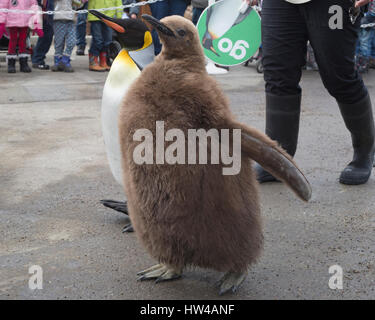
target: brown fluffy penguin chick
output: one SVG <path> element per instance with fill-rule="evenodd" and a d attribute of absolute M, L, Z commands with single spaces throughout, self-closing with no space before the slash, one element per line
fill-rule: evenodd
<path fill-rule="evenodd" d="M 251 159 L 256 160 L 267 170 L 288 184 L 302 199 L 309 200 L 311 193 L 310 185 L 290 157 L 265 135 L 235 121 L 226 98 L 215 81 L 206 73 L 204 56 L 196 29 L 190 21 L 178 16 L 167 17 L 159 21 L 149 16 L 144 16 L 157 30 L 163 45 L 162 52 L 151 65 L 147 66 L 128 92 L 120 112 L 119 123 L 124 173 L 124 179 L 130 215 L 137 235 L 148 251 L 160 264 L 139 273 L 141 280 L 154 279 L 158 282 L 179 278 L 184 268 L 190 266 L 214 269 L 226 273 L 220 283 L 220 294 L 230 291 L 235 291 L 245 278 L 249 266 L 259 258 L 262 249 L 263 239 L 257 185 L 253 171 Z M 164 121 L 164 130 L 179 129 L 184 132 L 187 146 L 188 129 L 241 129 L 242 160 L 240 173 L 236 175 L 223 175 L 222 165 L 187 165 L 155 164 L 156 121 Z M 137 165 L 133 158 L 134 149 L 141 143 L 133 140 L 135 131 L 146 128 L 152 132 L 154 139 L 154 164 Z M 172 142 L 164 142 L 166 148 Z"/>

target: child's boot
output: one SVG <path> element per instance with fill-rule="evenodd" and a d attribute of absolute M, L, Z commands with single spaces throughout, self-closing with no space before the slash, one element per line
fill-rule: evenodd
<path fill-rule="evenodd" d="M 8 55 L 7 57 L 8 69 L 8 73 L 16 73 L 16 69 L 15 65 L 16 63 L 16 56 L 14 55 Z"/>
<path fill-rule="evenodd" d="M 51 68 L 51 71 L 55 72 L 60 71 L 64 71 L 64 66 L 62 62 L 62 57 L 60 56 L 54 56 L 54 64 Z"/>
<path fill-rule="evenodd" d="M 92 71 L 102 72 L 106 71 L 106 69 L 100 66 L 98 61 L 99 57 L 91 54 L 89 54 L 89 70 Z"/>
<path fill-rule="evenodd" d="M 107 53 L 105 52 L 101 52 L 99 56 L 100 66 L 103 68 L 108 71 L 110 70 L 110 66 L 108 66 L 107 61 Z"/>
<path fill-rule="evenodd" d="M 64 71 L 67 72 L 74 72 L 74 70 L 71 65 L 70 62 L 70 57 L 66 55 L 63 55 L 61 60 L 64 66 Z"/>
<path fill-rule="evenodd" d="M 28 56 L 26 55 L 22 55 L 22 53 L 19 57 L 20 69 L 20 71 L 26 73 L 30 73 L 32 71 L 28 64 Z"/>

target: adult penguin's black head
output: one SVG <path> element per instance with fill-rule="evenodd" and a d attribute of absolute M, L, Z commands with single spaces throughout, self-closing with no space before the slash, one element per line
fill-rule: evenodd
<path fill-rule="evenodd" d="M 163 55 L 169 58 L 179 58 L 184 59 L 189 56 L 193 56 L 196 60 L 198 56 L 203 58 L 203 50 L 200 44 L 198 31 L 192 22 L 180 16 L 169 16 L 159 20 L 149 15 L 142 15 L 143 18 L 153 26 L 156 30 L 163 45 L 162 54 Z"/>
<path fill-rule="evenodd" d="M 132 51 L 139 50 L 146 48 L 152 44 L 152 37 L 150 32 L 146 25 L 142 20 L 138 19 L 117 19 L 109 17 L 95 10 L 89 10 L 89 12 L 98 18 L 113 30 L 116 31 L 114 35 L 116 39 L 121 45 L 125 49 L 128 51 Z"/>

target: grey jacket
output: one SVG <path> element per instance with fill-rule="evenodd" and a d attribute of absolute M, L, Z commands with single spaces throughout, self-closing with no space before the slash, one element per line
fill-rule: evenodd
<path fill-rule="evenodd" d="M 208 0 L 192 0 L 191 3 L 193 7 L 198 8 L 206 8 L 208 5 Z"/>
<path fill-rule="evenodd" d="M 72 9 L 72 0 L 54 0 L 55 4 L 55 11 L 71 11 Z M 57 20 L 64 20 L 73 21 L 74 19 L 74 13 L 72 12 L 69 12 L 65 13 L 55 13 L 54 16 L 54 21 Z"/>

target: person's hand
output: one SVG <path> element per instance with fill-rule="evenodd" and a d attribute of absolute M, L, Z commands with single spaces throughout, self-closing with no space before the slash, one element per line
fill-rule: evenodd
<path fill-rule="evenodd" d="M 130 18 L 131 17 L 133 19 L 137 19 L 137 16 L 135 13 L 131 14 Z"/>
<path fill-rule="evenodd" d="M 356 8 L 363 6 L 371 2 L 373 2 L 373 0 L 358 0 L 355 5 Z"/>
<path fill-rule="evenodd" d="M 0 26 L 0 39 L 1 39 L 6 30 L 5 29 L 5 23 L 1 23 Z"/>
<path fill-rule="evenodd" d="M 36 33 L 40 38 L 44 36 L 44 33 L 42 29 L 37 28 L 33 30 L 33 35 Z"/>

